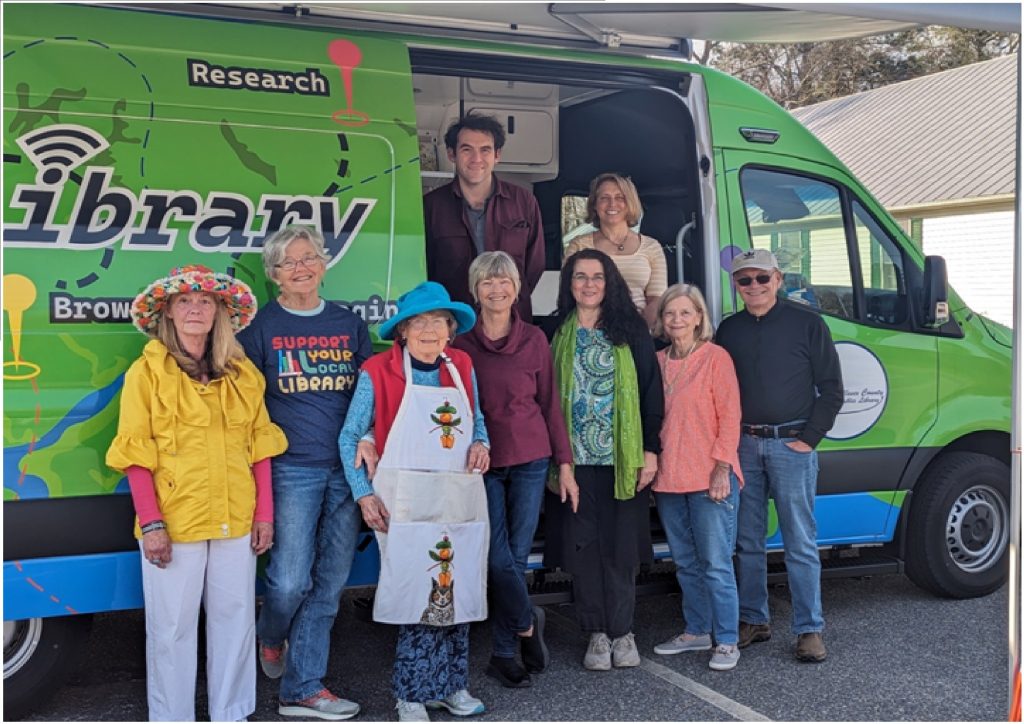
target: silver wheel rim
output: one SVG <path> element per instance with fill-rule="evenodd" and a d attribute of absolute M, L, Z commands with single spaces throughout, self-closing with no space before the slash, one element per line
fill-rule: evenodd
<path fill-rule="evenodd" d="M 43 624 L 42 619 L 35 618 L 30 620 L 14 621 L 4 621 L 4 676 L 5 680 L 17 673 L 32 657 L 39 643 L 42 634 Z"/>
<path fill-rule="evenodd" d="M 999 560 L 1008 543 L 1008 513 L 1006 503 L 1000 494 L 990 486 L 978 485 L 967 489 L 954 500 L 947 517 L 946 534 L 947 551 L 955 565 L 965 572 L 975 574 L 989 569 Z"/>

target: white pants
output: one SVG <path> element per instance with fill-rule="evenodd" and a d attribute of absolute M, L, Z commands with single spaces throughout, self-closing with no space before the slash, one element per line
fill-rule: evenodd
<path fill-rule="evenodd" d="M 199 607 L 202 601 L 206 613 L 207 681 L 210 719 L 214 721 L 238 721 L 255 711 L 256 666 L 255 655 L 255 584 L 256 558 L 251 548 L 249 535 L 236 538 L 172 544 L 172 562 L 163 570 L 142 559 L 142 576 L 146 622 L 147 691 L 150 721 L 194 721 Z"/>

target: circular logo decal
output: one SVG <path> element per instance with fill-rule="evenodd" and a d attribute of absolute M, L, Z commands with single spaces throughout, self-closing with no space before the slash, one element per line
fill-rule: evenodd
<path fill-rule="evenodd" d="M 834 425 L 827 435 L 828 439 L 843 440 L 859 436 L 871 428 L 883 413 L 888 399 L 888 382 L 884 368 L 876 356 L 864 346 L 850 342 L 837 342 L 836 347 L 841 364 L 844 389 L 844 403 L 838 414 Z"/>

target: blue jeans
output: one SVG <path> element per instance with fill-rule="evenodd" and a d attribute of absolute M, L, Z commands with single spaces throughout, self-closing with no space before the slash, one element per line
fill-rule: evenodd
<path fill-rule="evenodd" d="M 545 488 L 549 459 L 544 458 L 523 464 L 491 469 L 484 475 L 490 522 L 490 543 L 488 559 L 489 588 L 492 605 L 491 619 L 494 657 L 514 658 L 518 649 L 518 633 L 528 631 L 532 624 L 532 607 L 527 590 L 525 576 Z"/>
<path fill-rule="evenodd" d="M 732 557 L 735 546 L 739 497 L 739 481 L 732 475 L 730 495 L 720 502 L 713 501 L 705 491 L 686 493 L 655 493 L 658 510 L 676 569 L 676 576 L 683 594 L 682 606 L 686 633 L 694 635 L 714 634 L 716 644 L 735 645 L 738 639 L 739 604 Z"/>
<path fill-rule="evenodd" d="M 279 647 L 286 639 L 289 643 L 279 695 L 282 701 L 291 702 L 308 698 L 324 688 L 322 680 L 326 673 L 331 631 L 352 563 L 361 517 L 341 468 L 306 467 L 273 461 L 272 465 L 275 536 L 270 562 L 266 571 L 266 594 L 257 627 L 257 634 L 262 644 Z"/>
<path fill-rule="evenodd" d="M 795 438 L 761 438 L 743 434 L 741 438 L 739 453 L 745 484 L 740 497 L 737 543 L 737 573 L 741 620 L 755 625 L 769 622 L 766 545 L 768 498 L 774 499 L 784 546 L 784 554 L 792 605 L 792 630 L 794 634 L 822 631 L 824 627 L 820 591 L 820 561 L 816 541 L 817 532 L 814 505 L 818 468 L 817 452 L 803 453 L 792 450 L 784 443 L 793 442 Z"/>

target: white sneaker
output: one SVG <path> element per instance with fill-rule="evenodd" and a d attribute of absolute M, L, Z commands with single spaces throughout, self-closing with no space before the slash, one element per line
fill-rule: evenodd
<path fill-rule="evenodd" d="M 740 657 L 740 649 L 735 645 L 729 645 L 721 644 L 716 647 L 709 663 L 709 667 L 713 670 L 720 671 L 726 671 L 735 668 Z"/>
<path fill-rule="evenodd" d="M 426 706 L 431 709 L 436 709 L 445 708 L 452 714 L 456 716 L 469 716 L 483 713 L 486 710 L 484 704 L 478 699 L 474 697 L 465 689 L 461 689 L 441 700 L 428 701 Z"/>
<path fill-rule="evenodd" d="M 613 665 L 620 668 L 627 667 L 634 667 L 639 666 L 641 662 L 639 654 L 635 643 L 634 634 L 631 632 L 623 636 L 613 640 L 611 645 Z"/>
<path fill-rule="evenodd" d="M 712 647 L 712 643 L 710 634 L 695 635 L 693 634 L 683 633 L 655 646 L 654 653 L 662 655 L 672 655 L 685 652 L 710 650 Z"/>
<path fill-rule="evenodd" d="M 402 701 L 398 701 L 396 707 L 398 714 L 398 720 L 411 722 L 413 721 L 426 722 L 430 721 L 429 715 L 425 706 L 421 703 Z"/>
<path fill-rule="evenodd" d="M 611 656 L 611 641 L 605 633 L 592 633 L 587 652 L 582 663 L 586 669 L 594 671 L 605 671 L 610 670 L 612 665 Z"/>

